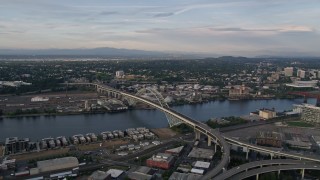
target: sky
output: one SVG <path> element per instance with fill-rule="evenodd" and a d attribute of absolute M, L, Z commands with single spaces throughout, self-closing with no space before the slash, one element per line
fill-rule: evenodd
<path fill-rule="evenodd" d="M 268 55 L 289 55 L 293 53 L 314 56 L 320 56 L 320 33 L 320 0 L 314 0 L 175 0 L 37 0 L 0 0 L 0 49 L 47 49 L 51 48 L 66 49 L 108 47 L 160 51 L 200 53 L 247 56 Z"/>

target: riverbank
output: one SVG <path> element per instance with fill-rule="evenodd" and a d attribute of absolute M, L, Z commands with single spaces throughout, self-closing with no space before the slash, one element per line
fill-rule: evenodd
<path fill-rule="evenodd" d="M 29 117 L 17 117 L 3 118 L 0 122 L 0 137 L 8 137 L 17 136 L 22 138 L 25 137 L 29 137 L 33 139 L 42 139 L 50 136 L 54 137 L 63 136 L 61 135 L 69 136 L 91 132 L 96 133 L 117 129 L 122 130 L 133 127 L 162 128 L 168 127 L 168 122 L 165 115 L 161 111 L 155 110 L 148 110 L 136 109 L 118 113 L 102 113 L 96 114 L 89 113 L 85 114 L 79 113 L 68 115 L 61 114 L 57 115 Z M 291 110 L 293 104 L 303 103 L 303 99 L 295 99 L 291 100 L 285 99 L 276 99 L 278 100 L 234 101 L 211 101 L 207 103 L 177 106 L 171 106 L 174 110 L 199 121 L 206 121 L 211 118 L 219 118 L 233 116 L 240 116 L 247 115 L 251 112 L 263 108 L 273 108 L 277 111 Z M 309 102 L 316 102 L 313 100 Z"/>
<path fill-rule="evenodd" d="M 91 111 L 73 112 L 64 112 L 50 113 L 46 113 L 28 114 L 10 115 L 4 115 L 0 116 L 0 120 L 2 118 L 6 118 L 11 119 L 9 118 L 30 117 L 35 117 L 44 116 L 48 117 L 61 116 L 80 115 L 86 115 L 103 114 L 111 114 L 122 113 L 127 111 L 138 110 L 157 110 L 154 108 L 132 108 L 125 111 L 124 110 L 120 111 L 109 111 L 105 110 L 97 111 Z"/>

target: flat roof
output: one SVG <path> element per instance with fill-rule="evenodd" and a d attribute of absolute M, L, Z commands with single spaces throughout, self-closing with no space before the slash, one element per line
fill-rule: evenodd
<path fill-rule="evenodd" d="M 113 178 L 116 178 L 120 176 L 124 171 L 116 169 L 109 169 L 107 172 L 107 174 L 111 174 L 112 179 Z"/>
<path fill-rule="evenodd" d="M 199 148 L 194 147 L 190 153 L 189 153 L 188 157 L 195 158 L 208 159 L 212 159 L 214 154 L 215 153 L 213 149 L 209 149 Z"/>
<path fill-rule="evenodd" d="M 183 173 L 175 172 L 170 176 L 169 180 L 196 180 L 201 179 L 202 175 L 189 173 Z"/>
<path fill-rule="evenodd" d="M 206 169 L 210 167 L 210 162 L 199 161 L 195 161 L 197 162 L 193 165 L 195 166 L 193 167 L 204 168 Z"/>
<path fill-rule="evenodd" d="M 48 160 L 40 161 L 37 162 L 37 166 L 39 169 L 47 167 L 56 166 L 63 166 L 65 164 L 72 163 L 76 165 L 80 164 L 79 163 L 77 158 L 75 157 L 64 157 L 62 158 L 52 159 Z"/>
<path fill-rule="evenodd" d="M 166 152 L 175 153 L 179 154 L 181 152 L 184 147 L 185 146 L 181 146 L 176 148 L 166 150 Z"/>
<path fill-rule="evenodd" d="M 93 172 L 90 176 L 89 178 L 95 179 L 96 180 L 102 180 L 106 179 L 109 175 L 109 174 L 103 171 L 98 170 L 98 171 Z"/>
<path fill-rule="evenodd" d="M 195 168 L 192 168 L 191 171 L 191 173 L 202 174 L 204 173 L 204 170 Z"/>

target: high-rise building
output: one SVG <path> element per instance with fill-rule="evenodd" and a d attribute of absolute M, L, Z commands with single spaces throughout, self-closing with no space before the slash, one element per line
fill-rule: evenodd
<path fill-rule="evenodd" d="M 121 71 L 116 71 L 116 78 L 122 78 L 124 75 L 124 71 L 120 70 Z"/>
<path fill-rule="evenodd" d="M 293 76 L 293 67 L 287 67 L 285 68 L 284 69 L 284 73 L 286 77 L 290 77 Z"/>
<path fill-rule="evenodd" d="M 297 72 L 297 77 L 304 78 L 306 77 L 306 71 L 299 69 Z"/>

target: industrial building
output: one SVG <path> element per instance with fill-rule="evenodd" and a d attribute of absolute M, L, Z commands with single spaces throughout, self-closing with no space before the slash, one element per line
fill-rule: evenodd
<path fill-rule="evenodd" d="M 214 150 L 210 149 L 207 149 L 194 147 L 190 153 L 189 152 L 188 157 L 197 159 L 210 160 L 212 159 L 215 153 Z"/>
<path fill-rule="evenodd" d="M 285 142 L 289 147 L 297 149 L 303 149 L 310 150 L 312 146 L 312 144 L 307 136 L 298 130 L 294 129 L 287 129 L 284 134 L 285 136 Z"/>
<path fill-rule="evenodd" d="M 166 150 L 165 153 L 174 155 L 179 156 L 184 148 L 184 146 L 182 146 L 175 148 Z"/>
<path fill-rule="evenodd" d="M 267 146 L 278 147 L 278 148 L 282 147 L 282 137 L 280 133 L 274 132 L 258 132 L 256 139 L 257 146 L 258 145 Z"/>
<path fill-rule="evenodd" d="M 49 101 L 49 98 L 47 97 L 43 97 L 38 96 L 31 98 L 31 102 L 44 102 Z"/>
<path fill-rule="evenodd" d="M 40 161 L 37 162 L 37 167 L 35 168 L 31 168 L 30 171 L 30 175 L 33 175 L 41 173 L 53 171 L 65 169 L 69 169 L 74 168 L 79 166 L 79 163 L 77 158 L 73 157 L 63 157 L 65 158 L 60 158 L 48 160 Z"/>
<path fill-rule="evenodd" d="M 198 180 L 202 178 L 202 175 L 195 174 L 191 173 L 183 173 L 175 172 L 170 176 L 169 180 Z"/>
<path fill-rule="evenodd" d="M 173 165 L 174 161 L 174 157 L 170 154 L 163 153 L 159 153 L 156 155 L 154 155 L 146 161 L 147 166 L 152 167 L 154 167 L 164 169 L 168 169 Z"/>
<path fill-rule="evenodd" d="M 293 83 L 289 83 L 285 85 L 287 86 L 297 88 L 315 88 L 317 85 L 318 81 L 317 80 L 313 80 L 311 81 L 294 81 Z"/>
<path fill-rule="evenodd" d="M 30 142 L 29 138 L 19 139 L 17 138 L 19 137 L 9 137 L 11 138 L 6 138 L 5 143 L 5 150 L 6 154 L 12 154 L 24 152 L 28 151 L 29 146 L 29 142 Z"/>
<path fill-rule="evenodd" d="M 208 169 L 209 168 L 211 163 L 209 162 L 200 161 L 196 161 L 193 166 L 194 168 L 203 169 Z"/>
<path fill-rule="evenodd" d="M 128 178 L 132 180 L 142 180 L 140 179 L 146 180 L 150 180 L 154 178 L 156 170 L 155 172 L 155 170 L 150 168 L 151 167 L 141 166 L 136 170 L 128 173 Z"/>
<path fill-rule="evenodd" d="M 320 136 L 312 136 L 312 138 L 319 147 L 320 147 Z"/>
<path fill-rule="evenodd" d="M 120 178 L 120 177 L 124 172 L 124 171 L 116 169 L 110 169 L 105 173 L 112 175 L 110 176 L 114 179 L 116 179 Z"/>
<path fill-rule="evenodd" d="M 88 178 L 88 180 L 107 180 L 111 179 L 111 174 L 109 174 L 103 171 L 98 170 L 98 171 L 93 172 Z"/>
<path fill-rule="evenodd" d="M 304 104 L 299 106 L 301 109 L 301 120 L 311 123 L 316 124 L 320 124 L 320 107 L 318 107 L 308 104 Z"/>

